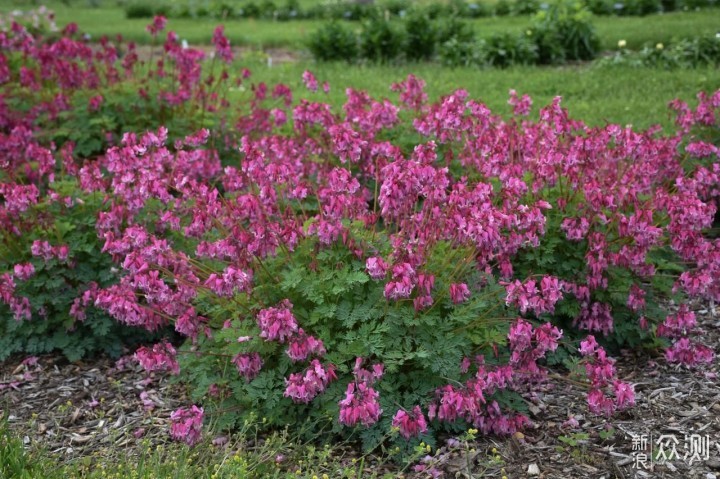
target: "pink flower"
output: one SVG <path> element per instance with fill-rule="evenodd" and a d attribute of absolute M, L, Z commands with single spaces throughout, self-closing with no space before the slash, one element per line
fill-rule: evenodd
<path fill-rule="evenodd" d="M 291 311 L 293 305 L 289 300 L 285 299 L 278 306 L 261 310 L 257 316 L 258 325 L 261 331 L 260 337 L 264 338 L 267 341 L 271 341 L 284 342 L 298 331 L 298 326 L 296 320 Z"/>
<path fill-rule="evenodd" d="M 154 37 L 158 35 L 166 26 L 167 20 L 164 16 L 159 15 L 154 17 L 152 24 L 147 25 L 146 30 Z"/>
<path fill-rule="evenodd" d="M 366 269 L 371 278 L 377 280 L 385 278 L 389 266 L 385 263 L 381 257 L 371 257 L 366 260 Z"/>
<path fill-rule="evenodd" d="M 290 398 L 293 402 L 300 403 L 309 403 L 319 394 L 325 390 L 329 383 L 337 378 L 335 371 L 335 365 L 329 364 L 326 368 L 316 359 L 314 359 L 304 373 L 292 373 L 289 378 L 285 380 L 286 386 L 284 396 Z"/>
<path fill-rule="evenodd" d="M 255 352 L 251 353 L 239 353 L 233 357 L 231 362 L 235 365 L 240 375 L 244 377 L 248 381 L 250 381 L 258 375 L 262 367 L 263 363 L 262 359 L 258 353 Z"/>
<path fill-rule="evenodd" d="M 301 327 L 297 334 L 290 339 L 288 343 L 287 354 L 294 362 L 306 360 L 310 355 L 323 356 L 326 351 L 322 341 L 306 334 Z"/>
<path fill-rule="evenodd" d="M 469 298 L 471 294 L 466 284 L 462 283 L 456 284 L 454 283 L 449 286 L 450 296 L 453 303 L 458 304 L 464 302 Z"/>
<path fill-rule="evenodd" d="M 611 416 L 615 410 L 615 404 L 610 398 L 606 396 L 598 389 L 592 389 L 587 396 L 587 400 L 590 411 L 598 415 L 603 415 L 607 417 Z"/>
<path fill-rule="evenodd" d="M 657 331 L 657 335 L 672 338 L 676 338 L 688 334 L 697 324 L 694 312 L 691 311 L 686 304 L 681 304 L 677 313 L 673 315 L 668 315 L 663 323 L 658 326 Z"/>
<path fill-rule="evenodd" d="M 700 364 L 707 364 L 711 363 L 714 357 L 714 353 L 712 349 L 700 344 L 696 344 L 690 341 L 687 337 L 683 337 L 675 342 L 672 346 L 666 349 L 665 354 L 666 360 L 671 363 L 680 363 L 690 367 Z"/>
<path fill-rule="evenodd" d="M 310 91 L 315 92 L 318 90 L 318 84 L 317 80 L 313 74 L 309 70 L 305 70 L 302 75 L 302 80 L 305 85 Z"/>
<path fill-rule="evenodd" d="M 102 95 L 98 95 L 91 97 L 89 101 L 88 108 L 91 112 L 94 112 L 99 110 L 103 103 L 104 99 Z"/>
<path fill-rule="evenodd" d="M 634 389 L 633 385 L 620 381 L 616 380 L 613 383 L 613 388 L 615 396 L 615 400 L 616 406 L 618 410 L 622 410 L 632 406 L 635 404 L 635 396 Z"/>
<path fill-rule="evenodd" d="M 599 346 L 594 337 L 590 335 L 585 338 L 582 342 L 581 341 L 579 351 L 584 356 L 593 355 L 598 350 Z"/>
<path fill-rule="evenodd" d="M 229 64 L 232 63 L 234 56 L 229 41 L 224 34 L 224 25 L 218 25 L 214 30 L 212 42 L 215 47 L 216 54 L 220 58 L 225 62 Z"/>
<path fill-rule="evenodd" d="M 352 427 L 360 423 L 367 427 L 378 421 L 382 411 L 378 400 L 379 394 L 370 386 L 363 382 L 358 383 L 354 382 L 350 382 L 347 388 L 345 398 L 339 402 L 340 409 L 339 422 L 347 426 Z"/>
<path fill-rule="evenodd" d="M 411 413 L 409 413 L 402 409 L 398 410 L 394 416 L 392 422 L 393 427 L 399 428 L 400 433 L 405 439 L 409 439 L 427 431 L 427 426 L 425 418 L 419 406 L 415 405 Z"/>
<path fill-rule="evenodd" d="M 526 94 L 523 95 L 522 98 L 518 98 L 517 92 L 513 88 L 509 92 L 510 98 L 508 102 L 513 108 L 513 114 L 519 116 L 526 116 L 529 114 L 532 104 L 532 99 Z"/>
<path fill-rule="evenodd" d="M 22 281 L 26 281 L 34 275 L 35 271 L 34 265 L 31 263 L 26 263 L 22 264 L 16 264 L 13 269 L 15 277 Z"/>
<path fill-rule="evenodd" d="M 203 409 L 194 405 L 190 408 L 181 408 L 173 412 L 170 417 L 171 421 L 171 437 L 175 440 L 184 442 L 191 446 L 197 444 L 201 439 L 202 429 L 202 425 L 204 413 Z"/>
<path fill-rule="evenodd" d="M 170 343 L 164 342 L 153 345 L 152 349 L 145 346 L 139 348 L 134 355 L 135 358 L 147 372 L 158 371 L 168 371 L 174 374 L 179 374 L 179 365 L 176 358 L 176 351 Z"/>

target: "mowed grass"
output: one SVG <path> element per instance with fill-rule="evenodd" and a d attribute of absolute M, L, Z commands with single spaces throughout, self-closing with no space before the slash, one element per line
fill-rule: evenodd
<path fill-rule="evenodd" d="M 593 22 L 601 39 L 603 50 L 615 50 L 619 40 L 626 40 L 628 48 L 637 49 L 645 44 L 670 43 L 675 39 L 717 33 L 720 29 L 720 9 L 709 9 L 701 11 L 680 12 L 642 17 L 594 17 Z M 303 20 L 287 22 L 278 22 L 262 20 L 226 20 L 221 22 L 213 19 L 180 19 L 174 18 L 169 21 L 169 28 L 191 44 L 210 44 L 214 27 L 219 23 L 225 24 L 227 35 L 233 44 L 264 48 L 281 47 L 296 50 L 304 50 L 308 37 L 324 23 L 319 20 Z M 70 22 L 77 22 L 83 31 L 97 38 L 104 35 L 113 36 L 120 31 L 126 39 L 141 43 L 151 43 L 152 39 L 145 29 L 150 19 L 127 19 L 122 8 L 106 0 L 101 0 L 100 7 L 89 7 L 86 1 L 73 0 L 70 6 L 55 0 L 50 0 L 44 3 L 55 11 L 58 25 L 64 25 Z M 484 18 L 470 21 L 475 28 L 479 37 L 486 37 L 495 33 L 506 32 L 523 33 L 531 23 L 531 16 Z M 17 9 L 29 9 L 27 1 L 20 3 L 16 0 L 0 0 L 0 12 L 7 12 Z M 361 24 L 355 21 L 354 25 L 359 31 Z"/>

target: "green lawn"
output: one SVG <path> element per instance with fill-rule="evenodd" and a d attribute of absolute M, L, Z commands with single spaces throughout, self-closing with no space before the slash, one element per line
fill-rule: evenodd
<path fill-rule="evenodd" d="M 681 12 L 643 17 L 597 17 L 593 20 L 605 50 L 616 49 L 618 40 L 625 39 L 629 48 L 638 48 L 647 43 L 670 43 L 672 39 L 720 32 L 720 8 L 697 12 Z M 150 43 L 151 37 L 144 31 L 149 19 L 126 19 L 124 10 L 108 0 L 101 0 L 101 8 L 90 8 L 86 2 L 73 0 L 71 8 L 57 0 L 50 0 L 44 3 L 55 11 L 58 25 L 74 22 L 78 23 L 82 30 L 96 38 L 105 35 L 113 35 L 120 31 L 127 39 L 142 43 Z M 261 20 L 233 20 L 224 22 L 227 35 L 234 44 L 263 48 L 284 47 L 298 50 L 303 49 L 305 40 L 323 22 L 318 20 L 306 20 L 286 22 L 277 22 Z M 219 22 L 211 19 L 170 19 L 169 27 L 190 43 L 210 43 L 213 28 Z M 472 21 L 480 37 L 503 31 L 522 32 L 531 24 L 529 17 L 503 17 L 478 19 Z M 28 8 L 27 1 L 0 0 L 0 13 L 20 8 Z M 361 24 L 356 23 L 358 30 Z"/>

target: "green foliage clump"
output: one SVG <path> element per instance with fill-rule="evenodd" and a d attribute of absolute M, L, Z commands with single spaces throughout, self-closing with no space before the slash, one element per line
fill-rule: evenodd
<path fill-rule="evenodd" d="M 152 18 L 156 13 L 156 11 L 152 4 L 148 2 L 141 1 L 139 2 L 134 2 L 130 3 L 126 6 L 125 11 L 126 18 L 131 19 Z"/>
<path fill-rule="evenodd" d="M 308 46 L 315 59 L 322 61 L 341 61 L 352 62 L 356 60 L 359 53 L 358 40 L 355 34 L 350 27 L 335 21 L 326 24 L 314 33 L 309 39 Z"/>
<path fill-rule="evenodd" d="M 503 68 L 515 65 L 531 65 L 537 63 L 538 59 L 538 53 L 537 46 L 525 36 L 506 33 L 504 34 L 495 34 L 481 44 L 482 60 L 486 66 Z"/>
<path fill-rule="evenodd" d="M 436 25 L 431 21 L 428 15 L 422 12 L 413 12 L 408 15 L 404 21 L 404 26 L 406 33 L 405 55 L 407 59 L 412 61 L 419 60 L 429 60 L 434 56 L 438 37 L 438 33 Z"/>
<path fill-rule="evenodd" d="M 556 64 L 571 61 L 585 61 L 592 60 L 598 53 L 600 46 L 599 38 L 590 20 L 590 11 L 576 3 L 567 3 L 562 1 L 550 6 L 549 10 L 539 12 L 535 17 L 531 29 L 531 40 L 536 44 L 538 52 L 538 59 L 541 64 Z"/>
<path fill-rule="evenodd" d="M 360 34 L 360 49 L 362 57 L 374 62 L 386 63 L 398 58 L 403 51 L 405 42 L 405 32 L 394 23 L 383 18 L 373 18 L 364 23 L 363 28 Z"/>

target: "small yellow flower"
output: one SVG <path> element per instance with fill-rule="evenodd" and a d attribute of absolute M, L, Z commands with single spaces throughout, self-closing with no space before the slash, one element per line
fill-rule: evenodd
<path fill-rule="evenodd" d="M 662 50 L 664 47 L 665 46 L 661 43 L 657 43 L 659 44 L 656 44 L 656 49 L 658 50 Z"/>
<path fill-rule="evenodd" d="M 618 43 L 618 48 L 625 48 L 627 44 L 626 40 L 619 40 Z"/>

